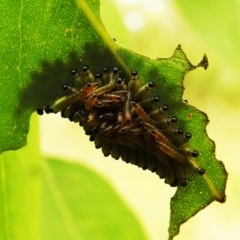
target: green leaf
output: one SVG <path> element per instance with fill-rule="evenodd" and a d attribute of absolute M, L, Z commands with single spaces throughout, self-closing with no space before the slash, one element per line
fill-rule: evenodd
<path fill-rule="evenodd" d="M 73 162 L 66 162 L 51 158 L 47 158 L 43 162 L 44 183 L 43 186 L 43 204 L 41 214 L 42 216 L 41 239 L 46 240 L 57 239 L 61 240 L 70 239 L 130 239 L 147 239 L 141 227 L 135 218 L 131 211 L 113 190 L 111 186 L 102 178 L 85 167 Z"/>
<path fill-rule="evenodd" d="M 64 1 L 44 2 L 36 0 L 30 3 L 23 1 L 16 4 L 1 2 L 0 6 L 3 13 L 1 17 L 2 26 L 0 30 L 0 43 L 2 56 L 0 64 L 2 70 L 1 81 L 0 103 L 1 123 L 1 136 L 0 151 L 19 148 L 25 144 L 29 118 L 32 111 L 41 106 L 48 105 L 60 95 L 62 83 L 73 81 L 69 75 L 72 69 L 87 64 L 95 73 L 105 66 L 118 66 L 127 78 L 131 69 L 137 69 L 142 82 L 147 82 L 154 79 L 157 84 L 156 93 L 161 97 L 162 101 L 170 106 L 169 116 L 176 115 L 179 120 L 179 125 L 186 130 L 191 132 L 193 136 L 188 146 L 199 151 L 198 164 L 206 169 L 206 174 L 202 177 L 192 171 L 188 171 L 188 186 L 184 188 L 179 187 L 171 203 L 171 216 L 169 232 L 170 240 L 178 233 L 180 224 L 187 220 L 203 208 L 215 200 L 223 202 L 225 198 L 226 173 L 222 163 L 215 159 L 213 142 L 207 137 L 205 128 L 208 121 L 206 115 L 188 104 L 182 100 L 183 88 L 182 83 L 185 75 L 196 67 L 191 64 L 179 45 L 171 58 L 152 60 L 120 47 L 108 35 L 100 21 L 98 1 Z M 207 64 L 206 57 L 197 65 L 206 68 Z M 6 92 L 10 92 L 9 96 Z"/>
<path fill-rule="evenodd" d="M 16 151 L 10 151 L 3 153 L 0 157 L 0 224 L 0 239 L 9 240 L 22 240 L 39 239 L 40 209 L 41 203 L 41 190 L 42 182 L 40 166 L 39 144 L 37 136 L 38 136 L 36 122 L 36 116 L 34 121 L 32 121 L 32 127 L 36 130 L 31 132 L 28 138 L 29 142 L 28 146 Z"/>
<path fill-rule="evenodd" d="M 47 89 L 51 89 L 53 80 L 64 79 L 69 73 L 73 61 L 75 66 L 78 59 L 72 59 L 74 51 L 82 54 L 84 51 L 83 47 L 85 43 L 93 42 L 98 40 L 95 30 L 93 30 L 85 14 L 78 9 L 75 1 L 60 1 L 44 2 L 39 0 L 35 0 L 30 2 L 26 1 L 13 2 L 1 1 L 0 6 L 2 13 L 0 17 L 1 26 L 0 29 L 0 43 L 1 55 L 0 64 L 1 68 L 0 85 L 1 89 L 0 96 L 1 131 L 0 152 L 11 149 L 16 149 L 21 147 L 26 144 L 26 137 L 29 127 L 29 121 L 30 115 L 42 102 L 42 98 L 49 99 Z M 95 14 L 94 16 L 99 16 L 99 1 L 88 1 L 89 6 Z M 46 79 L 38 79 L 37 73 L 42 67 L 46 73 Z M 56 68 L 49 72 L 48 67 L 48 63 L 57 62 Z M 69 52 L 71 58 L 68 66 L 63 69 L 61 69 L 63 63 L 69 60 Z M 34 81 L 35 85 L 32 89 L 29 84 Z M 100 21 L 98 17 L 95 21 Z M 82 3 L 85 1 L 78 1 Z"/>

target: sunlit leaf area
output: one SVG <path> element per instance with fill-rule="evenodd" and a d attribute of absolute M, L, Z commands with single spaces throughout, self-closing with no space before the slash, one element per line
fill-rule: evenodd
<path fill-rule="evenodd" d="M 45 114 L 40 117 L 35 112 L 31 116 L 30 126 L 26 147 L 16 151 L 8 151 L 2 154 L 0 161 L 0 240 L 53 240 L 108 240 L 112 239 L 137 240 L 169 240 L 170 202 L 176 191 L 176 187 L 171 187 L 155 174 L 119 160 L 117 161 L 110 157 L 104 157 L 100 149 L 96 149 L 79 125 L 62 118 L 59 114 Z M 239 240 L 240 232 L 240 176 L 239 152 L 240 134 L 239 122 L 240 116 L 240 61 L 238 55 L 240 51 L 240 2 L 236 0 L 231 1 L 201 0 L 194 1 L 152 0 L 101 0 L 100 5 L 100 16 L 107 31 L 116 44 L 151 59 L 170 58 L 179 44 L 191 63 L 196 66 L 206 53 L 209 63 L 207 71 L 200 67 L 187 73 L 185 77 L 183 99 L 196 108 L 207 114 L 209 121 L 206 131 L 210 139 L 214 140 L 216 147 L 216 158 L 224 163 L 228 176 L 226 188 L 226 203 L 214 201 L 180 226 L 180 232 L 176 237 L 173 233 L 174 240 L 223 240 L 227 239 Z M 26 72 L 11 67 L 17 65 L 33 71 L 32 77 L 39 80 L 49 76 L 47 73 L 40 77 L 39 72 L 55 63 L 57 68 L 52 70 L 56 77 L 61 77 L 57 67 L 63 67 L 58 60 L 66 60 L 69 52 L 80 49 L 85 41 L 94 42 L 95 33 L 86 31 L 84 41 L 81 35 L 73 35 L 71 28 L 81 17 L 78 13 L 85 3 L 90 2 L 94 13 L 98 14 L 98 1 L 65 1 L 69 11 L 64 11 L 65 2 L 44 3 L 46 9 L 43 19 L 36 13 L 33 17 L 34 7 L 41 12 L 40 1 L 35 0 L 38 4 L 29 9 L 29 15 L 39 24 L 31 29 L 31 23 L 25 28 L 30 44 L 22 62 L 17 60 L 3 70 L 5 74 L 12 69 L 17 79 L 29 78 Z M 21 124 L 21 119 L 16 119 L 13 125 L 14 130 L 2 128 L 7 134 L 6 140 L 17 144 L 10 148 L 2 141 L 0 149 L 18 149 L 23 144 L 28 125 Z M 5 24 L 16 24 L 11 40 L 17 39 L 24 40 L 24 31 L 17 36 L 24 7 L 28 4 L 23 1 L 19 6 L 19 18 L 10 20 Z M 55 23 L 62 11 L 66 15 L 62 18 L 69 22 L 69 28 L 64 27 L 65 22 Z M 71 68 L 81 68 L 85 60 L 80 58 L 79 66 L 74 66 L 74 61 L 69 64 L 69 77 L 71 78 Z M 20 56 L 25 50 L 21 45 L 8 49 L 12 53 L 18 48 Z M 34 111 L 30 106 L 28 111 L 18 115 L 24 119 Z M 4 91 L 0 98 L 8 99 L 7 91 L 0 81 L 0 85 Z M 4 41 L 11 38 L 7 36 L 0 43 L 0 47 L 6 52 Z M 8 104 L 0 106 L 0 113 L 5 114 Z M 65 31 L 61 40 L 58 35 L 62 25 Z M 15 128 L 21 130 L 23 134 L 14 136 Z M 24 88 L 25 84 L 17 80 L 17 87 Z M 1 125 L 11 121 L 9 116 Z M 69 47 L 67 38 L 71 39 L 71 47 Z M 48 16 L 52 16 L 52 22 L 48 22 Z M 37 31 L 44 33 L 42 37 L 38 35 Z M 48 62 L 38 63 L 46 58 Z M 44 84 L 40 82 L 39 92 Z M 35 91 L 29 98 L 34 99 Z M 9 101 L 9 106 L 17 103 Z M 42 101 L 35 101 L 35 106 Z M 101 59 L 93 60 L 102 63 Z M 52 9 L 56 3 L 56 11 Z M 26 66 L 23 62 L 28 58 Z M 5 78 L 10 82 L 8 74 Z M 191 209 L 191 201 L 187 206 Z"/>

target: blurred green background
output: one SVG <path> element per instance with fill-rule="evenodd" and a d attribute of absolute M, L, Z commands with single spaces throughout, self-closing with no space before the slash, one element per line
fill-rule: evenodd
<path fill-rule="evenodd" d="M 239 186 L 240 180 L 239 174 L 240 170 L 239 158 L 240 132 L 239 124 L 240 114 L 240 62 L 238 54 L 240 53 L 240 1 L 233 1 L 199 0 L 192 2 L 184 0 L 179 1 L 161 0 L 102 0 L 101 5 L 101 15 L 108 31 L 118 44 L 151 58 L 164 57 L 170 57 L 179 43 L 191 62 L 196 65 L 201 59 L 205 52 L 208 56 L 210 64 L 208 70 L 198 69 L 188 74 L 185 80 L 185 88 L 184 99 L 207 114 L 210 120 L 207 130 L 210 137 L 216 144 L 216 155 L 218 159 L 223 161 L 229 174 L 227 186 L 227 201 L 223 204 L 213 203 L 181 227 L 180 235 L 175 240 L 229 239 L 238 240 L 240 235 L 240 190 Z M 98 173 L 111 184 L 136 216 L 150 240 L 167 239 L 167 232 L 169 217 L 169 207 L 170 199 L 176 190 L 166 185 L 155 175 L 119 161 L 115 161 L 110 158 L 103 158 L 101 154 L 87 138 L 79 127 L 57 116 L 44 116 L 41 120 L 41 140 L 43 152 L 49 155 L 56 155 L 68 159 L 81 159 L 81 163 L 89 167 Z M 125 221 L 124 214 L 121 221 Z"/>

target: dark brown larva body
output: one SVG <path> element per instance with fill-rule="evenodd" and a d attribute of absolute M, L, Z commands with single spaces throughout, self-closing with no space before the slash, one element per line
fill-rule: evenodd
<path fill-rule="evenodd" d="M 52 112 L 56 113 L 61 112 L 62 117 L 67 118 L 71 121 L 78 122 L 84 129 L 86 134 L 90 136 L 90 140 L 95 142 L 96 148 L 101 148 L 105 157 L 110 155 L 115 159 L 121 158 L 124 162 L 135 164 L 143 169 L 147 169 L 158 174 L 160 178 L 165 178 L 165 182 L 172 186 L 184 186 L 187 184 L 186 173 L 186 168 L 191 167 L 197 170 L 200 175 L 204 174 L 204 169 L 201 168 L 194 159 L 198 156 L 197 150 L 189 150 L 187 146 L 187 142 L 191 137 L 191 133 L 185 132 L 177 126 L 177 117 L 173 116 L 167 116 L 168 106 L 159 104 L 160 98 L 152 93 L 155 86 L 155 82 L 149 82 L 143 86 L 140 82 L 137 71 L 132 71 L 128 80 L 122 79 L 119 75 L 119 71 L 116 67 L 109 71 L 105 67 L 102 73 L 98 73 L 95 77 L 86 65 L 79 74 L 76 70 L 71 71 L 75 79 L 74 86 L 63 85 L 64 95 L 55 101 L 52 105 L 38 109 L 38 113 L 42 114 L 44 110 L 48 113 Z"/>

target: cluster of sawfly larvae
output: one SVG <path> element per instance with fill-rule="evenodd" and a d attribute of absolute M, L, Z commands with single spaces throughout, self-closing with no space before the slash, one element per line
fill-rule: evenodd
<path fill-rule="evenodd" d="M 178 120 L 176 116 L 169 116 L 169 106 L 165 104 L 161 104 L 160 97 L 154 94 L 154 90 L 156 83 L 152 81 L 142 84 L 139 78 L 137 71 L 132 71 L 129 75 L 129 79 L 121 78 L 119 69 L 115 67 L 114 69 L 103 68 L 101 73 L 93 74 L 87 66 L 83 66 L 81 71 L 73 70 L 74 82 L 73 87 L 66 84 L 62 86 L 63 92 L 63 96 L 55 100 L 52 105 L 39 108 L 36 112 L 41 115 L 44 113 L 56 113 L 61 112 L 61 116 L 77 123 L 84 128 L 86 134 L 90 136 L 90 141 L 94 141 L 96 148 L 101 148 L 105 157 L 111 155 L 115 160 L 120 158 L 125 162 L 133 164 L 156 173 L 160 178 L 164 178 L 166 183 L 172 186 L 181 186 L 183 187 L 187 185 L 186 172 L 189 167 L 201 176 L 206 171 L 198 165 L 196 159 L 199 155 L 197 151 L 188 147 L 188 142 L 192 136 L 190 132 L 184 132 L 184 130 L 178 127 Z"/>

